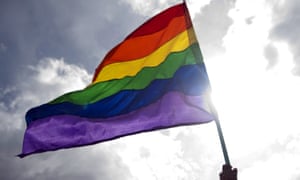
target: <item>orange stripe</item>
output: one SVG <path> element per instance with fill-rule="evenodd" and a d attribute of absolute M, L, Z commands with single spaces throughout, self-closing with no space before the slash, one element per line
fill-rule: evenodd
<path fill-rule="evenodd" d="M 183 16 L 172 19 L 168 26 L 164 29 L 152 34 L 128 39 L 124 41 L 117 46 L 109 52 L 103 60 L 99 68 L 102 69 L 104 66 L 112 63 L 128 61 L 131 60 L 141 58 L 148 55 L 156 49 L 180 33 L 191 27 L 191 23 L 186 22 L 186 17 Z"/>
<path fill-rule="evenodd" d="M 172 7 L 162 12 L 148 20 L 129 35 L 118 45 L 109 51 L 104 58 L 95 71 L 93 81 L 100 71 L 107 65 L 114 63 L 120 63 L 137 59 L 142 58 L 150 54 L 158 48 L 173 38 L 177 35 L 190 28 L 192 25 L 185 2 Z"/>
<path fill-rule="evenodd" d="M 99 73 L 94 75 L 93 84 L 99 82 L 106 81 L 114 79 L 120 79 L 127 76 L 135 76 L 139 71 L 145 67 L 153 67 L 157 66 L 163 62 L 170 53 L 174 52 L 178 52 L 182 51 L 187 48 L 193 43 L 197 42 L 193 28 L 191 28 L 179 34 L 175 37 L 161 46 L 157 49 L 147 56 L 141 58 L 123 62 L 117 63 L 113 63 L 103 67 L 103 68 Z"/>

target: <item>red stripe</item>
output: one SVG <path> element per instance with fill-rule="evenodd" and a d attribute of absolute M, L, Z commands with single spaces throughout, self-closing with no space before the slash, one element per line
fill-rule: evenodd
<path fill-rule="evenodd" d="M 187 9 L 185 4 L 183 3 L 176 5 L 167 9 L 153 17 L 147 21 L 137 29 L 128 36 L 127 37 L 126 39 L 149 34 L 156 32 L 166 27 L 171 20 L 175 17 L 182 16 L 186 16 L 187 14 Z"/>
<path fill-rule="evenodd" d="M 94 79 L 104 66 L 114 63 L 127 61 L 136 59 L 144 57 L 148 55 L 156 49 L 180 33 L 192 26 L 187 10 L 186 6 L 184 3 L 172 7 L 166 10 L 155 16 L 149 20 L 133 32 L 122 42 L 110 51 L 104 58 L 101 64 L 97 68 L 94 75 Z"/>

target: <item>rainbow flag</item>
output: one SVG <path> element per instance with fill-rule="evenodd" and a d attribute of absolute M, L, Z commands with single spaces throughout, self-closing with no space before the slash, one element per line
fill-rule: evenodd
<path fill-rule="evenodd" d="M 30 154 L 88 145 L 138 133 L 184 125 L 200 124 L 212 121 L 214 117 L 208 107 L 207 95 L 210 88 L 208 77 L 200 50 L 186 5 L 182 3 L 172 7 L 160 13 L 149 20 L 133 32 L 105 56 L 102 62 L 96 69 L 92 83 L 85 89 L 65 94 L 47 103 L 29 110 L 26 115 L 27 128 L 25 132 L 22 153 L 18 156 L 23 157 Z"/>

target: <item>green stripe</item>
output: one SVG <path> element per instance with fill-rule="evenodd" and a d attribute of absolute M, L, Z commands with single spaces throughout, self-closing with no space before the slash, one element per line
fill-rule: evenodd
<path fill-rule="evenodd" d="M 171 53 L 166 59 L 163 63 L 156 67 L 148 67 L 141 70 L 136 76 L 130 77 L 126 77 L 122 79 L 108 81 L 102 82 L 97 83 L 82 90 L 71 92 L 61 96 L 50 102 L 52 104 L 64 102 L 70 102 L 76 104 L 83 105 L 96 102 L 100 100 L 110 96 L 122 90 L 130 90 L 134 89 L 136 90 L 145 88 L 152 81 L 156 79 L 164 79 L 171 78 L 178 68 L 184 65 L 193 64 L 199 64 L 203 62 L 201 53 L 199 47 L 200 46 L 196 43 L 183 51 L 179 52 Z"/>

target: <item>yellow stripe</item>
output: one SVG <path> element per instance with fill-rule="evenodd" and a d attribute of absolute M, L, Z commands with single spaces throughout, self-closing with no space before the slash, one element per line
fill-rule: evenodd
<path fill-rule="evenodd" d="M 191 28 L 181 33 L 169 41 L 153 52 L 147 56 L 144 57 L 139 59 L 123 62 L 110 64 L 104 67 L 99 73 L 99 74 L 95 80 L 95 81 L 91 83 L 94 84 L 98 82 L 106 81 L 114 79 L 118 79 L 122 78 L 126 76 L 133 76 L 137 74 L 142 68 L 147 67 L 154 67 L 162 63 L 171 52 L 177 52 L 181 51 L 185 49 L 195 42 L 197 41 L 196 38 L 193 28 Z"/>

